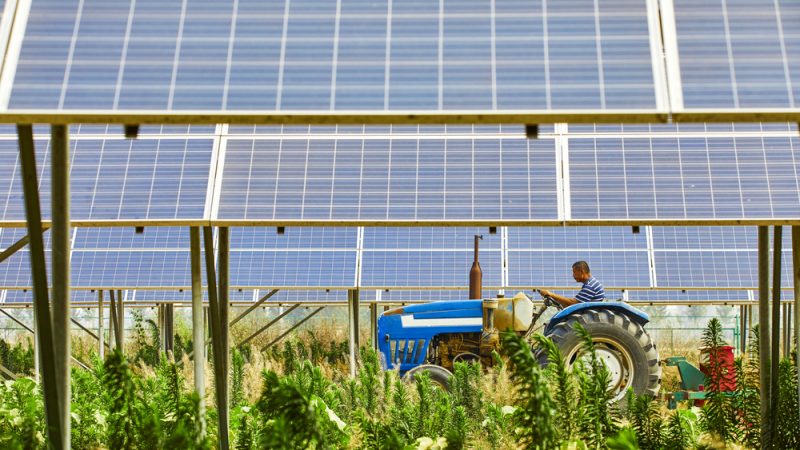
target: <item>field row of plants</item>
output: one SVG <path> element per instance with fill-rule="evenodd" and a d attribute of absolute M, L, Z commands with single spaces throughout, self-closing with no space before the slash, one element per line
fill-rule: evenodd
<path fill-rule="evenodd" d="M 756 328 L 750 341 L 750 351 L 736 361 L 735 372 L 724 372 L 722 367 L 711 365 L 717 376 L 706 383 L 709 398 L 703 408 L 666 410 L 663 400 L 628 395 L 620 405 L 609 405 L 608 372 L 596 356 L 589 336 L 581 329 L 588 356 L 569 368 L 553 343 L 540 334 L 530 343 L 513 334 L 504 335 L 496 365 L 488 371 L 469 363 L 458 363 L 448 391 L 440 389 L 424 375 L 411 382 L 402 381 L 394 371 L 381 371 L 378 354 L 362 347 L 358 375 L 352 379 L 347 375 L 347 342 L 320 340 L 314 332 L 267 350 L 246 346 L 232 354 L 230 441 L 236 449 L 275 448 L 281 449 L 330 448 L 408 449 L 509 448 L 607 448 L 618 449 L 759 448 L 761 444 L 759 399 L 758 336 Z M 213 385 L 203 395 L 206 406 L 202 408 L 199 394 L 192 390 L 191 341 L 176 344 L 176 355 L 159 355 L 155 327 L 139 318 L 129 359 L 116 350 L 103 361 L 95 355 L 86 358 L 91 370 L 72 369 L 72 447 L 78 449 L 111 448 L 215 448 L 218 434 Z M 39 386 L 28 376 L 0 384 L 0 448 L 46 448 L 43 403 Z M 772 439 L 776 448 L 798 448 L 800 433 L 797 399 L 797 375 L 791 360 L 780 363 L 781 423 Z M 17 360 L 17 372 L 32 374 L 32 356 L 25 347 L 4 345 L 0 349 L 4 364 Z M 709 322 L 702 344 L 712 349 L 725 345 L 718 320 Z M 545 352 L 550 362 L 545 369 L 539 366 L 536 352 Z M 735 392 L 722 392 L 723 380 L 735 380 Z"/>

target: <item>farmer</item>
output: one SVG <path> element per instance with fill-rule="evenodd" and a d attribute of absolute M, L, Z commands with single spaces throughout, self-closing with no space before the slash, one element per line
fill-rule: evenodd
<path fill-rule="evenodd" d="M 604 289 L 601 283 L 591 275 L 590 269 L 588 263 L 584 261 L 577 261 L 572 266 L 572 274 L 575 281 L 583 284 L 581 289 L 574 298 L 570 298 L 556 294 L 546 290 L 540 290 L 541 296 L 549 296 L 558 302 L 564 307 L 583 302 L 595 302 L 604 301 L 605 297 Z"/>

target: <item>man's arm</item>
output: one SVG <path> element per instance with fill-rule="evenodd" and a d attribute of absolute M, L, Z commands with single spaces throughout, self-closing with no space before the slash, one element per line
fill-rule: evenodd
<path fill-rule="evenodd" d="M 556 294 L 546 290 L 539 290 L 540 294 L 544 296 L 548 296 L 554 299 L 564 307 L 567 307 L 579 303 L 575 298 L 571 298 Z"/>

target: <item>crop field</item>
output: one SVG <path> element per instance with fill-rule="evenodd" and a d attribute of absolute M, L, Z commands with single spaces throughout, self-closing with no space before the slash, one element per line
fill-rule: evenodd
<path fill-rule="evenodd" d="M 313 327 L 265 350 L 260 340 L 232 352 L 230 384 L 230 446 L 239 449 L 273 448 L 416 449 L 610 448 L 615 449 L 760 448 L 759 376 L 757 327 L 750 339 L 749 352 L 736 360 L 734 373 L 722 373 L 723 367 L 712 367 L 720 376 L 707 381 L 708 399 L 703 407 L 689 407 L 685 402 L 670 412 L 662 399 L 628 395 L 618 404 L 609 403 L 608 372 L 593 352 L 589 335 L 584 335 L 589 356 L 568 367 L 552 341 L 537 334 L 530 343 L 513 334 L 504 335 L 495 366 L 487 370 L 474 363 L 457 363 L 447 391 L 423 374 L 412 382 L 400 379 L 396 371 L 382 371 L 378 352 L 362 346 L 356 378 L 348 377 L 348 345 L 343 334 L 329 318 L 315 323 Z M 78 449 L 113 448 L 214 448 L 217 438 L 213 384 L 203 394 L 204 408 L 192 386 L 191 335 L 178 326 L 174 353 L 160 354 L 156 323 L 136 312 L 125 355 L 115 350 L 101 360 L 95 352 L 96 342 L 75 335 L 73 354 L 90 368 L 72 368 L 72 447 Z M 40 387 L 33 378 L 33 351 L 24 339 L 17 342 L 0 341 L 0 357 L 5 367 L 24 376 L 0 384 L 0 448 L 46 448 L 44 410 Z M 777 448 L 798 448 L 800 437 L 795 366 L 787 359 L 780 362 L 780 418 L 773 441 Z M 726 344 L 719 320 L 711 319 L 704 330 L 701 344 L 712 349 Z M 722 393 L 724 380 L 735 380 L 737 390 Z M 537 357 L 550 362 L 542 369 Z"/>

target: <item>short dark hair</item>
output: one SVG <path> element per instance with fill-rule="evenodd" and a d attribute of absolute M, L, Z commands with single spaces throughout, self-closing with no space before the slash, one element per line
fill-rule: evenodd
<path fill-rule="evenodd" d="M 588 263 L 585 261 L 576 261 L 572 266 L 573 269 L 577 269 L 581 271 L 581 272 L 590 273 L 590 269 Z"/>

